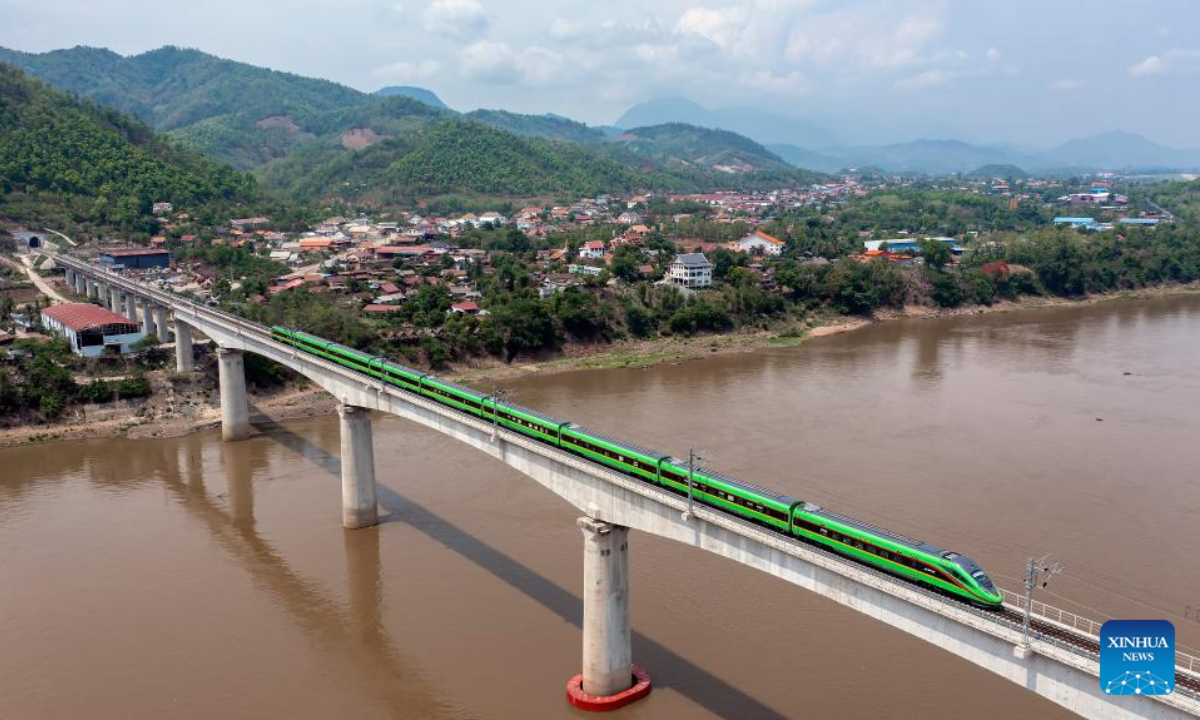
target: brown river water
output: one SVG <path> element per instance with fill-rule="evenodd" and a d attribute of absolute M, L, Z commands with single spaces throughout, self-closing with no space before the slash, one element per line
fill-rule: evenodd
<path fill-rule="evenodd" d="M 214 431 L 177 439 L 59 443 L 0 450 L 0 718 L 567 718 L 587 715 L 566 706 L 562 688 L 580 665 L 582 541 L 573 509 L 534 482 L 445 437 L 395 418 L 377 417 L 374 440 L 384 522 L 375 530 L 341 530 L 337 418 L 261 424 L 253 440 L 224 445 Z M 1027 555 L 1049 553 L 1066 567 L 1039 599 L 1095 617 L 1164 618 L 1175 622 L 1181 644 L 1200 647 L 1200 438 L 1200 296 L 984 316 L 893 322 L 801 345 L 643 369 L 583 372 L 515 381 L 513 401 L 679 455 L 697 446 L 715 468 L 972 556 L 1005 588 L 1014 588 Z M 635 532 L 630 538 L 634 657 L 654 677 L 655 692 L 616 718 L 1070 718 L 1054 705 L 931 645 L 784 582 L 694 549 Z"/>

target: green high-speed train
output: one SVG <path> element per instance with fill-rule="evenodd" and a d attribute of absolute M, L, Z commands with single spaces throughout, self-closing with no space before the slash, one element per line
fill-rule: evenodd
<path fill-rule="evenodd" d="M 743 518 L 762 526 L 981 607 L 999 608 L 1004 600 L 1001 592 L 977 563 L 965 556 L 877 527 L 706 469 L 689 472 L 687 463 L 663 453 L 641 447 L 508 403 L 497 403 L 496 398 L 301 331 L 275 326 L 270 329 L 274 339 L 456 410 L 493 422 L 530 438 L 600 464 L 625 475 L 686 497 L 690 483 L 693 502 Z"/>

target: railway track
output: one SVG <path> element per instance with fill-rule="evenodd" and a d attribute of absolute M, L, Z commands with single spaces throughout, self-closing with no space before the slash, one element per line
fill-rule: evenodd
<path fill-rule="evenodd" d="M 1049 637 L 1079 649 L 1091 655 L 1099 656 L 1100 644 L 1090 637 L 1079 634 L 1034 617 L 1030 624 L 1031 632 L 1044 637 Z M 1018 628 L 1024 627 L 1024 614 L 1018 610 L 1007 606 L 994 614 L 999 621 L 1006 622 Z M 1194 695 L 1200 695 L 1200 678 L 1176 671 L 1175 678 L 1176 687 L 1185 689 Z"/>

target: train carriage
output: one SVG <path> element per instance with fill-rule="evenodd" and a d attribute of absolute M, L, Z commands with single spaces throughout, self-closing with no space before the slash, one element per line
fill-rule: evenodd
<path fill-rule="evenodd" d="M 704 504 L 734 513 L 761 524 L 787 532 L 791 510 L 799 501 L 794 499 L 711 470 L 692 471 L 692 494 L 694 499 Z M 689 471 L 685 462 L 675 458 L 670 458 L 660 466 L 663 485 L 681 495 L 688 495 Z"/>
<path fill-rule="evenodd" d="M 689 470 L 685 462 L 648 448 L 642 447 L 516 405 L 501 403 L 494 397 L 305 333 L 276 326 L 271 328 L 272 337 L 302 351 L 316 355 L 460 411 L 479 417 L 538 441 L 555 446 L 629 476 L 659 485 L 681 497 L 690 493 L 696 502 L 752 521 L 773 530 L 983 607 L 1001 607 L 1003 596 L 976 562 L 965 556 L 847 517 L 711 470 Z"/>
<path fill-rule="evenodd" d="M 563 427 L 561 435 L 561 447 L 571 452 L 600 462 L 617 470 L 657 484 L 660 482 L 659 471 L 660 463 L 669 456 L 650 449 L 638 446 L 574 424 L 570 423 Z"/>

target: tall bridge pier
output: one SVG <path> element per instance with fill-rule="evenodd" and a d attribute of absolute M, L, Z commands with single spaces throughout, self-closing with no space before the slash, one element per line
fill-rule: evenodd
<path fill-rule="evenodd" d="M 234 441 L 241 440 L 249 436 L 249 417 L 244 368 L 244 360 L 242 351 L 228 348 L 217 348 L 219 385 L 222 425 L 222 438 L 226 441 Z"/>
<path fill-rule="evenodd" d="M 142 334 L 149 336 L 158 335 L 151 300 L 142 297 L 141 302 L 141 316 Z"/>
<path fill-rule="evenodd" d="M 193 339 L 191 326 L 176 318 L 175 323 L 176 371 L 182 373 L 192 372 L 195 368 L 193 353 Z"/>
<path fill-rule="evenodd" d="M 338 410 L 340 421 L 340 441 L 343 509 L 343 525 L 350 530 L 377 525 L 378 521 L 372 429 L 370 411 L 366 408 L 340 403 Z"/>
<path fill-rule="evenodd" d="M 567 683 L 567 699 L 572 704 L 586 710 L 610 710 L 630 703 L 648 694 L 650 690 L 649 676 L 632 664 L 631 626 L 629 614 L 629 571 L 628 548 L 629 528 L 586 516 L 578 519 L 577 523 L 583 534 L 584 558 L 583 614 L 582 631 L 582 672 Z"/>

